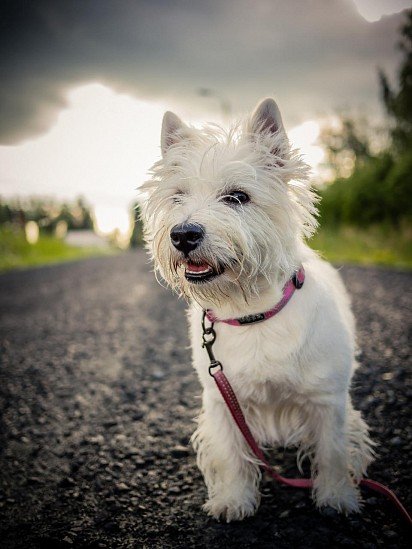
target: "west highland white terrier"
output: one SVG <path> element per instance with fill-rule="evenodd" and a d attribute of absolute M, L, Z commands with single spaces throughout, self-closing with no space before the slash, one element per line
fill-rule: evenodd
<path fill-rule="evenodd" d="M 161 135 L 162 159 L 152 167 L 152 178 L 141 187 L 146 196 L 143 213 L 147 241 L 157 270 L 168 284 L 188 299 L 193 362 L 203 389 L 202 411 L 192 440 L 197 456 L 197 462 L 207 485 L 208 499 L 203 508 L 216 519 L 238 520 L 255 513 L 259 503 L 260 467 L 237 428 L 208 370 L 208 355 L 202 347 L 202 315 L 205 310 L 217 320 L 214 351 L 235 391 L 252 433 L 260 445 L 294 446 L 298 448 L 298 464 L 305 455 L 311 459 L 314 500 L 319 507 L 328 505 L 344 513 L 359 511 L 360 499 L 357 484 L 374 455 L 365 422 L 352 405 L 349 390 L 351 377 L 356 366 L 354 321 L 348 297 L 338 272 L 307 246 L 305 240 L 316 228 L 316 197 L 308 182 L 309 170 L 297 152 L 291 149 L 277 105 L 272 99 L 264 99 L 251 116 L 227 132 L 212 124 L 200 130 L 187 126 L 172 112 L 165 113 Z M 304 285 L 278 314 L 266 319 L 266 315 L 282 298 L 284 286 L 303 265 L 306 276 Z"/>

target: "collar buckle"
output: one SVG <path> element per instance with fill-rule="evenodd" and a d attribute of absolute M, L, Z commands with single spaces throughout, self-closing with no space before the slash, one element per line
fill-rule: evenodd
<path fill-rule="evenodd" d="M 259 314 L 246 315 L 248 316 L 241 317 L 237 319 L 239 323 L 239 324 L 243 325 L 248 324 L 259 322 L 265 320 L 265 314 L 263 313 L 257 313 Z"/>

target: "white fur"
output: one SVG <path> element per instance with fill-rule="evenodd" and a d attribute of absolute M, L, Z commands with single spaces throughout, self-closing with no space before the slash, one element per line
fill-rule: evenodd
<path fill-rule="evenodd" d="M 211 308 L 218 318 L 237 317 L 269 310 L 280 298 L 283 286 L 296 268 L 303 264 L 306 272 L 305 284 L 278 315 L 262 323 L 238 327 L 217 323 L 214 351 L 235 391 L 252 432 L 261 445 L 293 445 L 299 448 L 298 457 L 308 456 L 312 459 L 313 495 L 318 506 L 329 505 L 345 513 L 359 510 L 359 494 L 355 481 L 361 478 L 373 456 L 372 443 L 360 414 L 353 409 L 349 394 L 350 381 L 355 365 L 354 322 L 348 297 L 338 273 L 308 248 L 303 239 L 315 230 L 316 199 L 308 183 L 308 170 L 296 151 L 291 150 L 278 109 L 273 100 L 267 99 L 260 104 L 250 118 L 226 132 L 214 126 L 198 130 L 186 126 L 174 115 L 166 113 L 162 131 L 162 159 L 153 168 L 152 179 L 142 187 L 147 199 L 143 208 L 146 236 L 157 269 L 167 282 L 190 301 L 189 317 L 194 365 L 203 388 L 203 405 L 193 442 L 209 493 L 204 509 L 211 515 L 228 521 L 241 519 L 254 513 L 259 503 L 260 470 L 231 417 L 208 371 L 208 357 L 201 345 L 201 309 Z M 225 267 L 224 273 L 206 284 L 193 284 L 184 278 L 183 254 L 173 247 L 169 235 L 172 227 L 183 222 L 202 224 L 206 233 L 204 242 L 189 255 L 192 260 Z M 245 191 L 251 198 L 250 203 L 233 207 L 225 203 L 222 197 L 235 190 Z"/>

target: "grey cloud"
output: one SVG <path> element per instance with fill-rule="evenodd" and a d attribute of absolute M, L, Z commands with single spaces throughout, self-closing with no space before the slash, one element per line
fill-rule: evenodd
<path fill-rule="evenodd" d="M 204 0 L 80 1 L 47 1 L 25 2 L 15 1 L 3 3 L 1 23 L 2 69 L 0 142 L 9 144 L 45 131 L 49 127 L 64 104 L 65 91 L 75 85 L 97 80 L 138 97 L 190 104 L 198 108 L 202 100 L 195 93 L 201 87 L 211 88 L 230 99 L 235 112 L 248 109 L 262 96 L 275 95 L 281 105 L 287 124 L 296 123 L 306 116 L 329 111 L 344 104 L 376 104 L 377 92 L 376 66 L 381 66 L 392 72 L 397 60 L 395 49 L 396 35 L 402 16 L 394 15 L 372 24 L 363 20 L 349 0 L 292 0 L 288 2 L 268 0 Z"/>

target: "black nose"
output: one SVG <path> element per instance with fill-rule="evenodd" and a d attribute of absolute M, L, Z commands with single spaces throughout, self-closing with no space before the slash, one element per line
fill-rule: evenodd
<path fill-rule="evenodd" d="M 177 250 L 182 251 L 186 255 L 191 251 L 197 248 L 197 247 L 203 239 L 204 235 L 204 231 L 201 225 L 193 224 L 181 224 L 173 227 L 170 233 L 170 236 L 172 243 Z"/>

